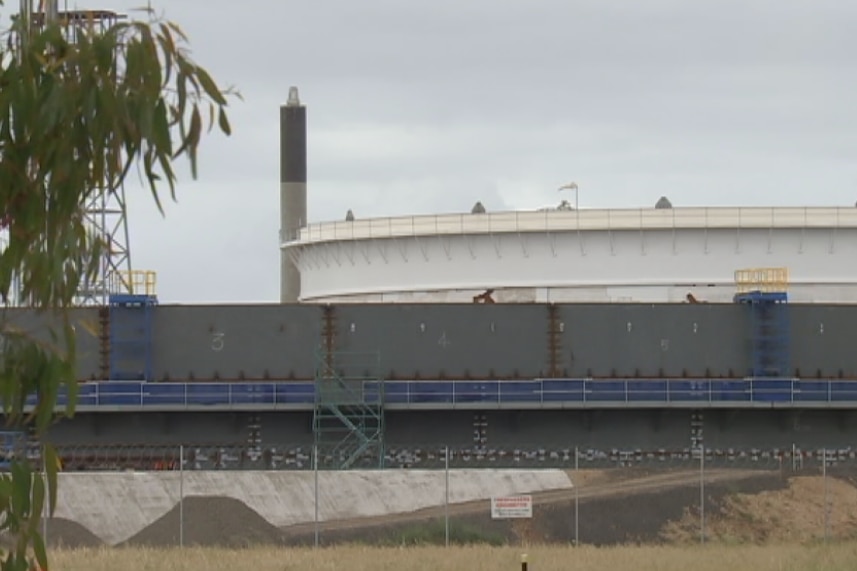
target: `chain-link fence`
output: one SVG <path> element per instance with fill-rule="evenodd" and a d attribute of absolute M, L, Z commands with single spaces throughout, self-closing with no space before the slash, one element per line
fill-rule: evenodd
<path fill-rule="evenodd" d="M 133 458 L 143 468 L 110 470 L 103 465 L 97 470 L 65 470 L 61 476 L 59 509 L 44 529 L 51 545 L 240 545 L 259 544 L 320 545 L 361 542 L 384 545 L 485 543 L 502 544 L 562 543 L 587 544 L 814 541 L 847 538 L 857 527 L 857 455 L 852 449 L 713 450 L 599 451 L 582 448 L 487 450 L 439 446 L 387 450 L 388 468 L 340 470 L 316 469 L 314 448 L 284 447 L 290 453 L 266 459 L 249 453 L 241 470 L 240 454 L 221 446 L 219 457 L 197 446 L 149 449 L 147 456 L 129 448 L 124 461 Z M 69 455 L 64 451 L 67 464 L 100 457 L 122 465 L 105 450 Z M 155 470 L 148 462 L 161 462 Z"/>
<path fill-rule="evenodd" d="M 180 465 L 187 470 L 313 470 L 313 445 L 304 443 L 253 447 L 241 442 L 228 443 L 199 443 L 191 445 L 119 444 L 79 445 L 63 445 L 56 447 L 65 471 L 96 471 L 129 470 L 147 471 L 178 470 Z M 618 468 L 642 465 L 670 465 L 688 462 L 699 456 L 693 447 L 666 449 L 606 449 L 569 446 L 547 447 L 538 444 L 501 447 L 427 445 L 413 444 L 406 446 L 387 446 L 384 450 L 382 467 L 392 469 L 443 469 L 447 453 L 452 468 L 484 468 L 499 467 L 572 469 L 581 465 L 593 468 Z M 780 467 L 793 464 L 798 467 L 807 459 L 821 454 L 821 449 L 773 448 L 736 449 L 706 448 L 707 463 L 735 467 Z M 343 452 L 339 458 L 336 451 L 323 451 L 320 455 L 319 467 L 337 466 L 348 455 Z M 352 468 L 379 469 L 378 457 L 368 452 L 353 463 Z M 839 461 L 857 458 L 857 449 L 829 449 L 829 453 Z M 34 446 L 26 452 L 30 460 L 38 460 L 39 448 Z"/>

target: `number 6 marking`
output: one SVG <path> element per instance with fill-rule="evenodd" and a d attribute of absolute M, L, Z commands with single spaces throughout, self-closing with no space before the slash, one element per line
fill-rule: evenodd
<path fill-rule="evenodd" d="M 212 340 L 211 347 L 213 351 L 218 352 L 224 349 L 224 333 L 213 333 L 212 336 Z"/>

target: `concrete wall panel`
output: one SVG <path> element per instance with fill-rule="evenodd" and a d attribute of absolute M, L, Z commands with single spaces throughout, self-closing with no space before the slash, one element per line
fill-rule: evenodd
<path fill-rule="evenodd" d="M 272 305 L 255 305 L 251 306 L 169 306 L 156 308 L 154 320 L 154 380 L 187 378 L 202 379 L 265 379 L 310 379 L 314 377 L 315 355 L 319 347 L 321 326 L 321 309 L 315 306 Z"/>
<path fill-rule="evenodd" d="M 675 377 L 728 376 L 731 369 L 733 375 L 742 376 L 747 365 L 746 336 L 746 313 L 742 307 L 731 305 L 714 305 L 584 304 L 558 306 L 559 318 L 562 325 L 560 367 L 564 376 L 621 377 Z"/>
<path fill-rule="evenodd" d="M 378 353 L 383 376 L 404 378 L 528 378 L 549 376 L 549 306 L 542 304 L 405 304 L 349 305 L 332 307 L 335 352 Z M 569 304 L 557 306 L 559 337 L 557 361 L 559 375 L 566 377 L 705 377 L 743 377 L 750 371 L 751 309 L 735 304 Z M 318 306 L 255 305 L 251 306 L 159 306 L 153 311 L 153 380 L 214 379 L 311 379 L 323 344 L 324 310 Z M 788 309 L 790 328 L 790 373 L 804 377 L 857 378 L 857 305 L 789 304 Z M 71 312 L 78 335 L 78 378 L 99 380 L 103 373 L 98 308 L 78 308 Z M 44 325 L 53 318 L 17 308 L 6 313 L 9 322 L 43 340 L 49 339 Z"/>
<path fill-rule="evenodd" d="M 382 370 L 387 375 L 395 374 L 398 378 L 475 378 L 531 378 L 545 375 L 547 362 L 547 308 L 542 305 L 407 305 L 341 306 L 336 308 L 336 350 L 346 352 L 379 352 Z"/>
<path fill-rule="evenodd" d="M 98 308 L 93 307 L 71 309 L 69 313 L 70 321 L 76 332 L 77 352 L 77 377 L 81 380 L 101 380 L 101 347 Z M 62 326 L 59 318 L 48 313 L 37 314 L 31 310 L 15 308 L 7 310 L 2 318 L 7 321 L 8 325 L 41 342 L 49 343 L 61 351 L 65 345 L 62 336 L 55 346 L 49 329 L 53 327 L 56 333 L 60 335 Z"/>

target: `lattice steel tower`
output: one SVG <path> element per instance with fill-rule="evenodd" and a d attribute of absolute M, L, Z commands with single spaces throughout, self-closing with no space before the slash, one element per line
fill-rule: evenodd
<path fill-rule="evenodd" d="M 92 238 L 102 241 L 103 252 L 95 279 L 82 281 L 74 303 L 78 305 L 107 306 L 112 294 L 143 294 L 150 295 L 154 293 L 154 274 L 150 272 L 132 272 L 130 240 L 127 216 L 127 206 L 124 186 L 120 185 L 116 187 L 106 185 L 95 190 L 83 206 L 83 210 L 88 233 Z M 50 22 L 59 22 L 68 43 L 76 43 L 84 31 L 88 33 L 100 33 L 109 29 L 126 16 L 107 10 L 58 10 L 58 0 L 40 0 L 37 10 L 33 10 L 33 0 L 21 0 L 21 12 L 29 15 L 32 29 L 38 29 Z"/>

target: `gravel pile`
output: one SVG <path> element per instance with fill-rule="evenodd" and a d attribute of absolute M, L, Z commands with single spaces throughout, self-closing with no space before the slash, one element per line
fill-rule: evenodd
<path fill-rule="evenodd" d="M 200 497 L 184 498 L 184 545 L 235 547 L 282 544 L 283 539 L 280 530 L 242 502 L 229 497 Z M 126 541 L 122 546 L 143 546 L 162 547 L 179 545 L 180 508 L 177 504 L 173 509 Z"/>
<path fill-rule="evenodd" d="M 49 547 L 68 549 L 95 548 L 104 546 L 104 542 L 80 523 L 62 518 L 50 518 L 47 523 L 47 543 Z M 0 536 L 0 547 L 9 548 L 13 545 L 10 537 L 5 533 Z M 44 528 L 41 524 L 38 531 L 45 538 Z"/>
<path fill-rule="evenodd" d="M 104 542 L 98 537 L 80 523 L 70 520 L 62 518 L 50 518 L 47 524 L 47 542 L 50 547 L 70 549 L 87 548 L 94 548 L 104 546 Z"/>

